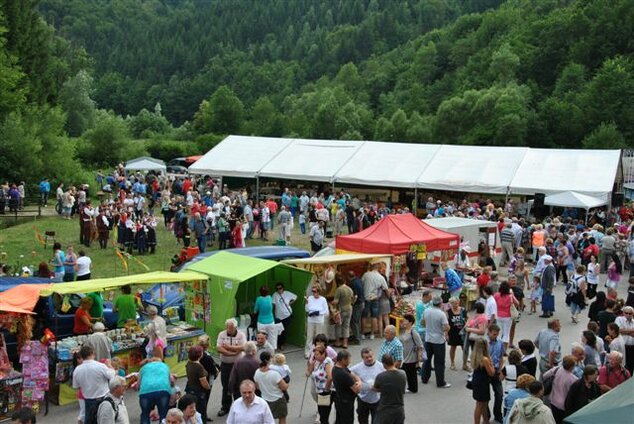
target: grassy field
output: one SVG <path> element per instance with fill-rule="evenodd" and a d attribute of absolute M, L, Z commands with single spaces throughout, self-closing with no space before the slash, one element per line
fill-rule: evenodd
<path fill-rule="evenodd" d="M 79 244 L 79 224 L 77 219 L 65 220 L 55 216 L 31 221 L 0 230 L 0 262 L 7 263 L 14 269 L 18 266 L 33 265 L 36 270 L 38 265 L 42 261 L 48 262 L 53 258 L 52 241 L 47 244 L 46 249 L 37 237 L 37 231 L 43 238 L 46 231 L 54 231 L 56 235 L 56 240 L 60 242 L 65 250 L 67 245 L 72 244 L 77 252 L 82 248 L 93 261 L 92 278 L 105 278 L 146 272 L 145 268 L 132 259 L 128 260 L 129 271 L 124 270 L 121 260 L 116 254 L 114 245 L 110 242 L 108 248 L 104 250 L 100 249 L 97 242 L 93 242 L 90 248 L 85 248 Z M 157 246 L 155 254 L 133 255 L 152 271 L 162 270 L 168 271 L 171 264 L 171 258 L 180 251 L 174 236 L 163 227 L 162 220 L 157 228 Z M 292 236 L 293 245 L 307 250 L 311 247 L 307 235 L 300 235 L 299 226 L 295 225 Z M 273 241 L 247 240 L 247 246 L 270 245 Z M 112 231 L 111 240 L 116 240 L 116 231 Z M 212 247 L 207 250 L 216 250 L 217 243 Z M 269 240 L 276 239 L 269 234 Z M 276 226 L 274 235 L 278 235 Z"/>

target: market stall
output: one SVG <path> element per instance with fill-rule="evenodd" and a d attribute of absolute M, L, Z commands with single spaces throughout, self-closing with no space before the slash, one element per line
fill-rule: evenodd
<path fill-rule="evenodd" d="M 106 292 L 104 298 L 112 300 L 114 296 L 113 290 L 125 285 L 139 286 L 154 284 L 161 282 L 181 282 L 196 283 L 207 280 L 207 275 L 191 272 L 186 272 L 178 274 L 166 272 L 152 272 L 143 274 L 106 279 L 89 280 L 80 282 L 49 284 L 43 287 L 36 293 L 36 297 L 43 296 L 81 294 L 96 292 Z M 71 387 L 74 365 L 73 357 L 86 339 L 85 334 L 52 341 L 47 352 L 50 359 L 51 383 L 49 398 L 53 403 L 64 405 L 76 401 L 76 391 Z M 105 333 L 113 342 L 113 358 L 120 373 L 125 375 L 138 371 L 145 354 L 141 346 L 144 340 L 143 328 L 144 323 L 142 319 L 139 323 L 122 328 L 109 330 Z M 176 319 L 168 321 L 167 346 L 165 350 L 165 361 L 170 367 L 171 372 L 179 376 L 184 376 L 188 349 L 196 343 L 199 336 L 205 333 L 205 321 L 190 323 Z M 51 334 L 55 334 L 54 327 Z"/>
<path fill-rule="evenodd" d="M 302 296 L 312 277 L 309 272 L 278 262 L 233 254 L 223 251 L 195 263 L 188 267 L 188 271 L 193 271 L 204 274 L 208 277 L 208 282 L 198 285 L 192 284 L 188 285 L 186 294 L 188 302 L 195 306 L 188 313 L 188 321 L 195 322 L 208 319 L 210 323 L 206 330 L 212 341 L 212 347 L 215 347 L 215 341 L 219 332 L 223 330 L 226 319 L 239 316 L 239 324 L 243 329 L 259 292 L 260 287 L 266 284 L 272 289 L 277 281 L 283 282 L 287 291 Z M 305 340 L 305 320 L 296 319 L 291 321 L 287 337 L 288 342 L 302 347 Z M 295 302 L 292 306 L 294 316 L 304 316 L 303 302 Z"/>
<path fill-rule="evenodd" d="M 16 305 L 14 299 L 14 293 L 10 292 L 7 296 L 4 291 L 0 296 L 0 421 L 8 420 L 13 412 L 23 406 L 32 407 L 37 413 L 48 389 L 48 358 L 41 358 L 41 351 L 46 352 L 46 347 L 38 341 L 31 341 L 33 325 L 32 312 L 19 306 L 20 302 Z M 19 350 L 22 367 L 22 372 L 16 371 L 6 349 L 8 344 L 12 346 L 14 350 Z"/>
<path fill-rule="evenodd" d="M 349 253 L 298 259 L 286 260 L 281 262 L 312 272 L 311 283 L 303 295 L 310 296 L 310 286 L 314 284 L 320 285 L 322 289 L 322 294 L 329 302 L 333 299 L 336 289 L 335 274 L 339 273 L 345 276 L 348 271 L 354 271 L 356 276 L 361 276 L 366 270 L 369 264 L 376 263 L 382 263 L 386 270 L 390 268 L 392 256 L 385 254 L 369 254 Z M 334 339 L 335 332 L 334 327 L 333 316 L 331 315 L 331 320 L 330 324 L 327 328 L 327 334 L 330 339 Z M 305 311 L 301 312 L 305 317 Z"/>

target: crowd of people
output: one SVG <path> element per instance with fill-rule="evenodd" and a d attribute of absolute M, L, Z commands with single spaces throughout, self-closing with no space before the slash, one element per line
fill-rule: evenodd
<path fill-rule="evenodd" d="M 397 423 L 405 421 L 404 393 L 418 393 L 419 385 L 434 382 L 439 389 L 452 387 L 445 378 L 447 350 L 450 370 L 464 370 L 475 403 L 473 422 L 563 422 L 564 418 L 629 378 L 634 368 L 634 248 L 631 210 L 625 207 L 615 211 L 594 211 L 590 227 L 570 210 L 538 222 L 520 217 L 512 201 L 497 206 L 492 200 L 445 202 L 431 198 L 412 208 L 424 208 L 428 218 L 452 216 L 495 221 L 498 226 L 503 254 L 497 266 L 486 243 L 479 244 L 475 262 L 468 246 L 462 245 L 452 263 L 441 263 L 437 272 L 445 277 L 448 297 L 434 296 L 431 290 L 422 289 L 413 314 L 404 314 L 397 330 L 389 321 L 394 297 L 420 288 L 412 271 L 403 265 L 396 278 L 388 278 L 385 266 L 378 262 L 362 272 L 337 273 L 329 268 L 320 271 L 306 293 L 291 293 L 279 282 L 272 296 L 264 286 L 255 302 L 257 336 L 251 342 L 231 319 L 215 341 L 219 364 L 209 355 L 210 340 L 204 337 L 190 349 L 186 385 L 182 394 L 162 359 L 165 346 L 165 322 L 149 307 L 147 360 L 141 369 L 138 385 L 142 424 L 156 419 L 169 423 L 205 423 L 212 385 L 218 376 L 223 390 L 219 416 L 228 415 L 227 422 L 286 422 L 289 401 L 297 401 L 289 388 L 294 385 L 283 353 L 291 320 L 306 319 L 305 372 L 316 408 L 315 422 L 328 423 L 333 408 L 337 423 L 351 423 L 356 412 L 359 423 Z M 156 244 L 157 212 L 182 248 L 194 245 L 202 252 L 216 243 L 218 248 L 245 247 L 247 240 L 277 238 L 289 243 L 296 224 L 315 252 L 321 250 L 328 236 L 361 231 L 389 214 L 410 212 L 409 207 L 365 202 L 343 191 L 336 193 L 284 189 L 278 203 L 271 196 L 261 201 L 252 199 L 245 188 L 234 191 L 210 178 L 168 178 L 159 174 L 127 173 L 121 165 L 111 173 L 98 175 L 99 203 L 93 207 L 88 185 L 65 188 L 60 182 L 56 190 L 57 212 L 68 220 L 77 215 L 81 243 L 87 247 L 95 240 L 106 249 L 111 231 L 116 229 L 118 247 L 129 252 L 154 253 Z M 84 407 L 79 417 L 83 423 L 130 422 L 122 398 L 125 387 L 103 341 L 99 307 L 103 300 L 91 293 L 76 312 L 76 334 L 91 334 L 80 354 L 72 384 L 81 389 Z M 90 278 L 91 262 L 82 249 L 75 255 L 73 247 L 55 244 L 52 273 L 60 282 Z M 567 356 L 559 343 L 560 319 L 554 318 L 556 285 L 563 284 L 572 326 L 580 323 L 587 307 L 589 321 Z M 534 339 L 514 340 L 522 315 L 536 314 L 538 304 L 547 325 Z M 115 303 L 126 319 L 134 319 L 141 306 L 126 287 Z M 464 282 L 471 277 L 478 286 L 480 299 L 467 311 L 460 297 Z M 348 346 L 381 337 L 378 353 L 363 345 L 359 361 L 354 365 Z M 630 273 L 628 299 L 620 299 L 617 291 L 627 268 Z M 307 317 L 293 317 L 291 305 L 303 297 Z M 42 204 L 46 207 L 51 184 L 44 180 L 40 186 Z M 325 328 L 332 322 L 336 328 L 332 347 Z M 604 287 L 598 281 L 605 274 Z"/>

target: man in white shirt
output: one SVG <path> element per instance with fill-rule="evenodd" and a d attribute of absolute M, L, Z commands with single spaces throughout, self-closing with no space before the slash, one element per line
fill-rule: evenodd
<path fill-rule="evenodd" d="M 362 384 L 361 389 L 358 395 L 358 406 L 357 411 L 359 424 L 368 424 L 370 415 L 374 421 L 376 410 L 379 404 L 380 397 L 380 393 L 372 390 L 376 376 L 386 370 L 381 362 L 375 360 L 373 350 L 367 346 L 361 349 L 361 356 L 363 361 L 350 368 L 351 372 L 360 378 Z"/>
<path fill-rule="evenodd" d="M 227 424 L 274 424 L 275 422 L 267 402 L 261 398 L 255 395 L 255 383 L 247 378 L 240 385 L 240 389 L 241 397 L 235 400 L 232 405 L 227 420 Z"/>
<path fill-rule="evenodd" d="M 485 305 L 485 314 L 488 320 L 489 324 L 495 323 L 497 316 L 497 304 L 493 295 L 491 287 L 487 286 L 482 289 L 483 295 L 486 300 Z"/>
<path fill-rule="evenodd" d="M 80 250 L 78 253 L 79 256 L 77 260 L 77 281 L 88 280 L 91 278 L 91 266 L 92 262 L 90 258 L 86 254 L 84 250 Z"/>
<path fill-rule="evenodd" d="M 284 330 L 279 336 L 277 342 L 279 350 L 282 350 L 286 341 L 286 332 L 289 327 L 292 317 L 292 304 L 296 301 L 297 297 L 294 293 L 285 291 L 284 283 L 278 282 L 276 285 L 276 292 L 272 295 L 272 299 L 274 307 L 275 318 L 275 322 L 283 324 Z"/>
<path fill-rule="evenodd" d="M 217 343 L 217 351 L 220 355 L 221 363 L 220 367 L 222 390 L 221 410 L 218 412 L 218 416 L 222 416 L 226 415 L 231 407 L 232 395 L 229 389 L 229 380 L 234 363 L 242 357 L 245 344 L 246 344 L 246 335 L 237 328 L 237 321 L 232 318 L 225 321 L 226 329 L 218 334 Z"/>
<path fill-rule="evenodd" d="M 98 399 L 106 396 L 109 392 L 109 382 L 115 375 L 115 370 L 104 364 L 95 360 L 95 353 L 92 347 L 84 345 L 80 350 L 80 356 L 83 361 L 73 372 L 72 386 L 76 389 L 81 389 L 85 400 L 85 417 L 84 424 L 97 424 L 94 422 L 90 422 L 91 412 L 97 405 Z"/>
<path fill-rule="evenodd" d="M 623 315 L 615 319 L 615 324 L 618 325 L 620 334 L 624 339 L 626 356 L 625 357 L 626 367 L 632 374 L 634 371 L 634 308 L 631 306 L 627 306 L 623 308 Z"/>

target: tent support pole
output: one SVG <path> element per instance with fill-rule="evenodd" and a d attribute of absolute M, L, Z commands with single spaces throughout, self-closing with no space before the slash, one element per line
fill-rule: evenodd
<path fill-rule="evenodd" d="M 510 192 L 510 186 L 508 186 L 507 189 L 505 199 L 505 208 L 507 204 L 508 204 Z"/>
<path fill-rule="evenodd" d="M 332 183 L 332 187 L 331 185 L 332 189 L 331 193 L 334 197 L 335 191 L 335 183 L 333 179 Z"/>
<path fill-rule="evenodd" d="M 418 197 L 418 192 L 417 187 L 415 187 L 414 194 L 414 202 L 412 206 L 413 212 L 416 217 L 417 215 Z"/>
<path fill-rule="evenodd" d="M 259 175 L 256 175 L 256 193 L 255 206 L 253 207 L 258 207 L 260 199 L 260 193 L 259 195 L 260 189 L 260 184 Z"/>

